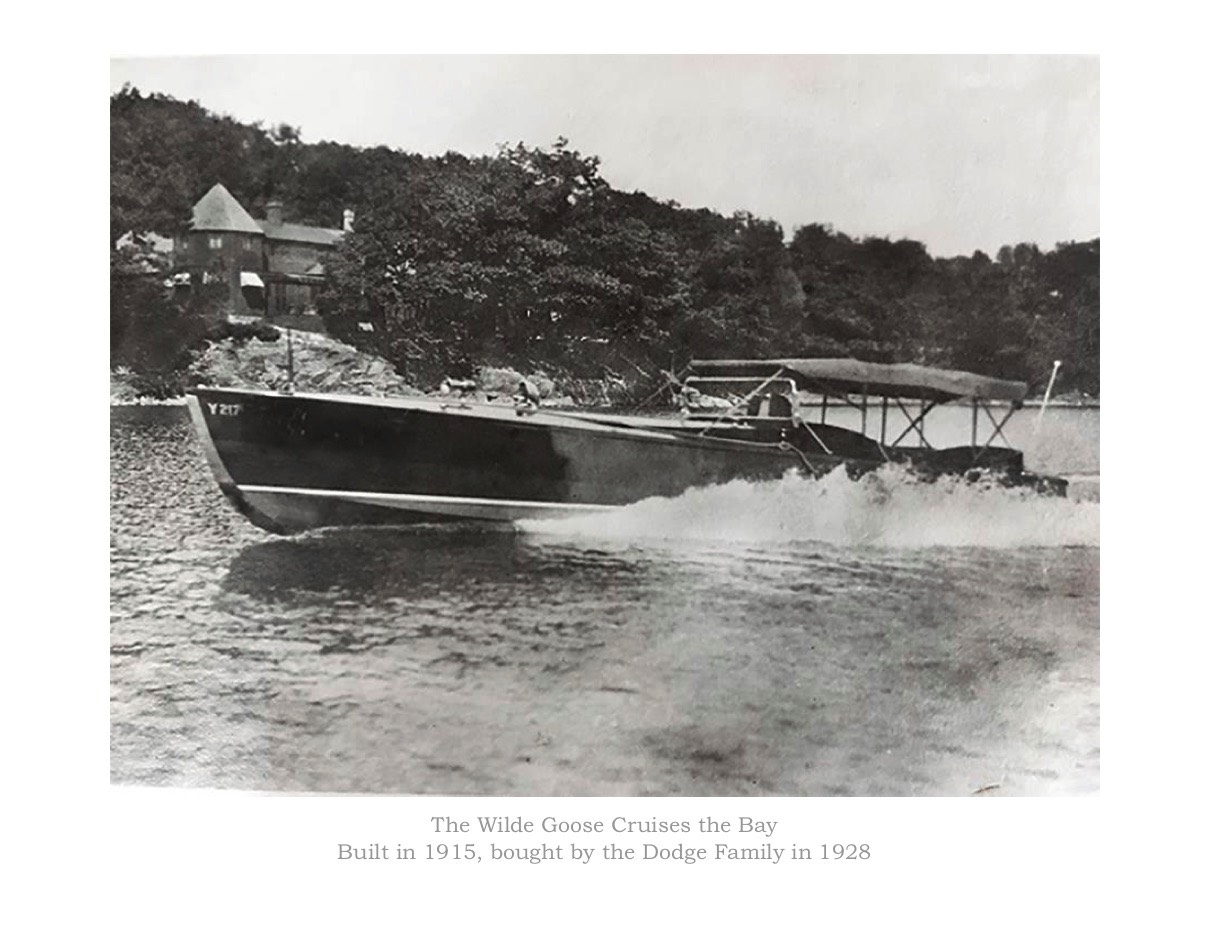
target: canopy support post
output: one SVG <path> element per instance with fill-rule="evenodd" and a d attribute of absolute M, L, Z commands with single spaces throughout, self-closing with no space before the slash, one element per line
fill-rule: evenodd
<path fill-rule="evenodd" d="M 922 400 L 920 414 L 914 418 L 904 406 L 902 400 L 897 398 L 897 404 L 904 414 L 910 420 L 908 425 L 890 446 L 895 447 L 914 430 L 918 433 L 923 447 L 930 448 L 923 432 L 923 421 L 925 417 L 937 403 L 933 401 L 926 403 Z"/>
<path fill-rule="evenodd" d="M 983 405 L 985 411 L 993 426 L 993 431 L 987 442 L 981 448 L 972 461 L 972 465 L 977 463 L 981 457 L 990 447 L 998 436 L 1007 444 L 1007 438 L 1003 435 L 1002 430 L 1015 411 L 1013 408 L 1009 408 L 1004 417 L 998 423 L 990 408 L 979 399 L 979 404 Z"/>
<path fill-rule="evenodd" d="M 827 455 L 833 455 L 833 452 L 814 430 L 809 423 L 803 422 L 801 427 L 805 428 L 805 429 Z"/>

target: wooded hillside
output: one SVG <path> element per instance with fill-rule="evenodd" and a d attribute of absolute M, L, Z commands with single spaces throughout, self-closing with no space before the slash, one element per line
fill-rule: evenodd
<path fill-rule="evenodd" d="M 601 175 L 599 161 L 560 139 L 550 146 L 504 145 L 496 155 L 425 157 L 383 147 L 359 148 L 331 142 L 305 143 L 296 127 L 241 124 L 198 105 L 126 88 L 111 98 L 111 247 L 126 230 L 174 233 L 187 219 L 190 207 L 214 182 L 222 183 L 257 217 L 271 198 L 284 202 L 287 220 L 337 228 L 344 208 L 355 210 L 355 227 L 331 262 L 320 309 L 333 336 L 386 357 L 418 385 L 483 364 L 549 368 L 579 376 L 596 376 L 605 368 L 628 377 L 678 367 L 692 357 L 849 356 L 876 361 L 910 361 L 1026 380 L 1042 388 L 1056 358 L 1064 361 L 1058 391 L 1099 392 L 1099 239 L 1042 250 L 1034 244 L 1005 245 L 996 254 L 933 258 L 919 241 L 849 237 L 821 221 L 786 234 L 776 222 L 743 213 L 727 216 L 613 188 Z M 130 321 L 130 309 L 112 310 Z"/>

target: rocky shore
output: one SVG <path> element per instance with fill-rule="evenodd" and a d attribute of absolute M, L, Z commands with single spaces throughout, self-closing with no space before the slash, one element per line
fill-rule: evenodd
<path fill-rule="evenodd" d="M 416 387 L 403 378 L 389 362 L 322 334 L 293 331 L 287 343 L 284 333 L 278 340 L 227 339 L 210 343 L 189 368 L 186 384 L 251 389 L 281 390 L 292 387 L 295 392 L 329 393 L 375 397 L 416 396 L 442 394 L 441 387 Z M 524 373 L 511 367 L 482 365 L 474 372 L 474 389 L 464 393 L 467 398 L 483 401 L 511 399 L 523 381 L 538 393 L 544 407 L 595 407 L 612 405 L 628 397 L 634 389 L 620 378 L 579 379 L 534 369 Z M 155 399 L 138 393 L 130 373 L 119 368 L 111 372 L 110 399 L 112 405 L 183 404 L 184 398 Z"/>
<path fill-rule="evenodd" d="M 210 343 L 189 369 L 186 384 L 251 389 L 282 390 L 291 387 L 297 392 L 341 394 L 380 397 L 436 395 L 442 393 L 441 387 L 416 387 L 403 378 L 388 361 L 321 334 L 296 331 L 287 339 L 283 332 L 277 340 L 226 339 Z M 652 387 L 639 387 L 614 374 L 596 379 L 579 378 L 535 368 L 523 372 L 513 367 L 482 365 L 474 372 L 474 388 L 464 395 L 478 402 L 512 398 L 524 380 L 537 392 L 543 406 L 554 408 L 565 407 L 598 408 L 633 404 L 637 393 L 645 396 Z M 139 394 L 129 373 L 120 368 L 111 372 L 110 395 L 111 405 L 160 405 L 183 404 L 183 397 L 159 399 Z M 1079 393 L 1069 393 L 1051 398 L 1049 406 L 1057 408 L 1099 408 L 1099 399 Z M 703 399 L 707 407 L 727 406 L 727 399 Z M 1026 400 L 1025 407 L 1038 407 L 1041 397 Z M 289 359 L 292 355 L 293 381 L 291 383 Z"/>

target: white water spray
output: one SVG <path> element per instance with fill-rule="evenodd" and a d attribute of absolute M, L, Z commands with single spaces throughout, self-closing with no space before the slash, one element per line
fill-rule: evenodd
<path fill-rule="evenodd" d="M 901 467 L 889 466 L 851 482 L 841 467 L 818 481 L 790 474 L 777 481 L 758 482 L 734 481 L 719 486 L 691 490 L 674 498 L 653 498 L 610 512 L 557 520 L 528 520 L 519 525 L 526 532 L 563 537 L 732 541 L 820 541 L 838 545 L 907 548 L 944 547 L 1011 548 L 1037 546 L 1097 546 L 1099 542 L 1099 503 L 1044 496 L 1023 488 L 1005 488 L 991 482 L 975 484 L 951 477 L 925 483 Z"/>

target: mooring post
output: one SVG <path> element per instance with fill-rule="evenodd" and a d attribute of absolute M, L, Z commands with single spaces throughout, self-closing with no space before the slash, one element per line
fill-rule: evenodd
<path fill-rule="evenodd" d="M 292 344 L 292 329 L 286 324 L 287 350 L 287 387 L 285 391 L 288 393 L 293 393 L 295 380 L 294 363 Z"/>

